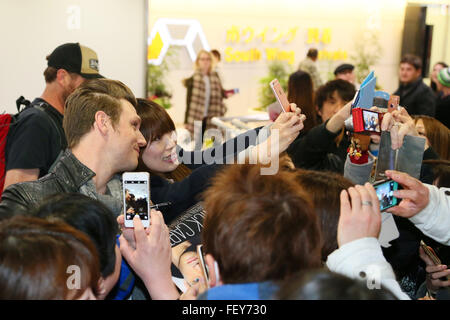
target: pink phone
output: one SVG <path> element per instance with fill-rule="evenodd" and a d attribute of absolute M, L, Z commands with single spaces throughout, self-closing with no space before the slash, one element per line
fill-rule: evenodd
<path fill-rule="evenodd" d="M 286 95 L 277 79 L 275 79 L 270 82 L 270 86 L 274 94 L 282 108 L 284 112 L 289 112 L 286 110 L 290 110 L 289 103 L 289 102 Z"/>

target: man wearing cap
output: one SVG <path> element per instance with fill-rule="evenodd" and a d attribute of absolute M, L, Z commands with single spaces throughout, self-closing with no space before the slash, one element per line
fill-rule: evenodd
<path fill-rule="evenodd" d="M 435 118 L 444 124 L 448 128 L 450 129 L 450 67 L 442 69 L 438 74 L 436 86 L 439 93 L 437 100 L 436 109 L 436 114 Z"/>
<path fill-rule="evenodd" d="M 422 70 L 422 62 L 420 57 L 411 54 L 407 54 L 401 58 L 400 64 L 399 75 L 400 84 L 399 88 L 393 94 L 400 96 L 400 105 L 404 107 L 410 115 L 425 115 L 433 117 L 435 116 L 436 99 L 432 89 L 424 83 L 421 76 Z"/>
<path fill-rule="evenodd" d="M 334 70 L 335 79 L 341 79 L 349 82 L 353 84 L 354 84 L 355 80 L 354 67 L 352 64 L 341 64 Z"/>
<path fill-rule="evenodd" d="M 32 108 L 26 108 L 19 116 L 17 123 L 11 127 L 8 134 L 5 152 L 6 166 L 6 171 L 4 188 L 15 183 L 35 180 L 47 174 L 50 168 L 62 150 L 66 148 L 67 144 L 62 125 L 64 112 L 65 101 L 72 92 L 87 79 L 103 77 L 99 74 L 97 54 L 91 49 L 76 43 L 67 43 L 57 47 L 47 58 L 47 67 L 44 72 L 46 84 L 43 94 L 31 103 Z"/>

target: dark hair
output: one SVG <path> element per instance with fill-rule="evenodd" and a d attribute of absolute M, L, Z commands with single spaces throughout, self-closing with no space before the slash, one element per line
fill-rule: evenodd
<path fill-rule="evenodd" d="M 318 55 L 318 50 L 314 48 L 310 48 L 307 53 L 307 57 L 313 58 L 313 59 L 317 57 Z"/>
<path fill-rule="evenodd" d="M 450 161 L 446 160 L 424 160 L 423 163 L 432 166 L 433 174 L 435 182 L 435 185 L 439 188 L 443 187 L 448 188 L 450 188 Z"/>
<path fill-rule="evenodd" d="M 314 108 L 314 97 L 313 84 L 311 78 L 309 74 L 300 70 L 293 73 L 289 76 L 288 85 L 288 101 L 291 103 L 295 103 L 297 107 L 301 108 L 302 112 L 306 116 L 306 120 L 304 123 L 304 128 L 302 132 L 307 132 L 318 124 L 317 118 L 317 114 Z"/>
<path fill-rule="evenodd" d="M 321 266 L 320 253 L 322 245 L 319 223 L 308 195 L 294 180 L 295 175 L 291 172 L 282 170 L 273 175 L 261 175 L 262 165 L 228 165 L 213 178 L 211 187 L 204 192 L 204 208 L 206 212 L 202 237 L 205 253 L 211 254 L 218 263 L 221 276 L 225 283 L 259 282 L 269 280 L 281 280 L 300 270 Z"/>
<path fill-rule="evenodd" d="M 116 236 L 119 232 L 117 223 L 113 213 L 101 202 L 79 193 L 62 193 L 53 195 L 47 198 L 39 207 L 34 210 L 33 215 L 52 221 L 62 221 L 68 224 L 87 235 L 93 242 L 98 252 L 100 260 L 100 268 L 103 278 L 105 278 L 114 272 L 116 257 L 115 250 L 116 240 Z"/>
<path fill-rule="evenodd" d="M 164 108 L 155 102 L 147 99 L 137 98 L 136 111 L 141 120 L 140 130 L 147 142 L 147 146 L 150 145 L 153 140 L 160 138 L 165 134 L 176 130 L 175 125 L 170 116 Z M 182 180 L 191 173 L 191 170 L 183 164 L 180 164 L 173 172 L 167 173 L 159 173 L 153 172 L 143 163 L 142 156 L 145 150 L 145 146 L 140 150 L 139 163 L 136 171 L 146 171 L 160 176 L 178 181 Z"/>
<path fill-rule="evenodd" d="M 326 172 L 297 169 L 296 180 L 300 185 L 308 194 L 314 205 L 315 211 L 319 218 L 323 238 L 322 257 L 322 261 L 326 261 L 328 255 L 338 248 L 337 239 L 337 229 L 340 213 L 340 192 L 354 186 L 354 183 L 335 172 Z"/>
<path fill-rule="evenodd" d="M 57 69 L 53 67 L 47 67 L 44 71 L 43 73 L 45 80 L 46 83 L 48 84 L 54 81 L 56 81 L 55 80 L 57 76 L 58 69 Z M 74 78 L 74 77 L 78 75 L 77 73 L 73 73 L 68 71 L 67 72 L 73 80 Z"/>
<path fill-rule="evenodd" d="M 435 82 L 431 79 L 430 80 L 430 86 L 435 93 L 437 92 L 437 86 Z M 441 61 L 439 61 L 435 63 L 433 67 L 437 65 L 441 65 L 443 68 L 447 68 L 448 66 L 445 62 Z"/>
<path fill-rule="evenodd" d="M 398 298 L 385 288 L 375 289 L 369 289 L 364 282 L 354 279 L 326 270 L 311 270 L 306 272 L 299 273 L 281 283 L 278 291 L 275 296 L 276 299 L 283 300 L 398 300 Z"/>
<path fill-rule="evenodd" d="M 68 148 L 72 148 L 77 145 L 83 136 L 90 131 L 95 121 L 95 114 L 99 111 L 104 111 L 111 119 L 113 127 L 118 124 L 122 110 L 121 98 L 136 106 L 136 100 L 130 89 L 120 81 L 105 79 L 92 79 L 85 82 L 74 91 L 67 99 L 65 105 L 65 111 L 63 125 L 68 144 Z"/>
<path fill-rule="evenodd" d="M 17 300 L 77 299 L 86 289 L 91 288 L 96 293 L 99 276 L 99 263 L 96 249 L 90 240 L 85 234 L 62 222 L 51 222 L 40 218 L 18 215 L 0 222 L 0 299 Z M 76 266 L 80 268 L 80 285 L 78 289 L 70 289 L 68 285 L 71 275 L 69 267 Z"/>
<path fill-rule="evenodd" d="M 45 81 L 46 83 L 50 83 L 54 81 L 56 79 L 57 73 L 57 69 L 53 67 L 47 67 L 44 71 L 44 75 Z"/>
<path fill-rule="evenodd" d="M 340 97 L 343 101 L 348 102 L 352 100 L 356 92 L 355 86 L 349 82 L 341 79 L 335 79 L 337 80 L 332 80 L 319 87 L 316 93 L 316 103 L 319 109 L 321 110 L 325 101 L 332 98 L 333 93 L 336 92 Z"/>
<path fill-rule="evenodd" d="M 411 65 L 417 70 L 422 69 L 422 62 L 421 58 L 415 55 L 411 54 L 405 54 L 402 58 L 400 62 L 400 64 L 406 63 Z"/>
<path fill-rule="evenodd" d="M 221 55 L 219 51 L 215 49 L 212 49 L 211 52 L 217 59 L 219 62 L 221 59 Z"/>
<path fill-rule="evenodd" d="M 424 115 L 415 115 L 413 116 L 415 124 L 416 124 L 418 120 L 422 120 L 425 128 L 425 135 L 434 151 L 438 154 L 440 158 L 446 160 L 450 160 L 450 153 L 449 149 L 450 139 L 450 130 L 443 124 L 438 120 L 432 117 Z"/>

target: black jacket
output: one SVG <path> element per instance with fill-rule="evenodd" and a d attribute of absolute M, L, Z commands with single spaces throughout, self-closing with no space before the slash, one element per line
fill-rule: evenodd
<path fill-rule="evenodd" d="M 400 85 L 398 89 L 394 93 L 394 95 L 398 95 L 400 98 L 400 105 L 404 107 L 410 115 L 427 115 L 433 117 L 435 116 L 436 98 L 431 88 L 426 85 L 422 80 L 422 78 L 420 78 L 412 83 L 404 85 Z"/>
<path fill-rule="evenodd" d="M 15 214 L 26 213 L 38 206 L 44 199 L 51 195 L 58 193 L 63 193 L 78 192 L 83 185 L 95 176 L 94 172 L 84 165 L 67 149 L 64 154 L 57 162 L 47 175 L 35 181 L 25 182 L 20 183 L 9 186 L 3 193 L 0 205 L 0 219 L 11 217 Z M 211 176 L 213 176 L 219 166 L 217 165 L 207 165 L 195 171 L 187 178 L 182 181 L 171 184 L 155 176 L 150 177 L 151 185 L 151 199 L 154 203 L 158 203 L 170 201 L 173 205 L 161 211 L 164 213 L 165 222 L 168 223 L 180 214 L 198 201 L 197 195 L 206 187 Z"/>
<path fill-rule="evenodd" d="M 181 181 L 177 182 L 171 183 L 166 179 L 156 175 L 152 175 L 150 178 L 151 191 L 151 198 L 154 204 L 171 201 L 171 205 L 160 209 L 164 216 L 165 222 L 169 223 L 172 221 L 182 213 L 197 203 L 202 200 L 201 194 L 210 184 L 210 178 L 214 176 L 216 172 L 221 166 L 216 164 L 201 166 L 195 170 L 187 177 Z"/>
<path fill-rule="evenodd" d="M 339 133 L 336 134 L 331 132 L 326 129 L 326 122 L 313 128 L 305 134 L 298 136 L 291 144 L 288 148 L 287 152 L 296 167 L 310 170 L 327 171 L 331 171 L 340 173 L 344 173 L 344 166 L 347 154 L 347 149 L 350 143 L 349 137 L 345 134 L 337 146 L 335 140 Z"/>
<path fill-rule="evenodd" d="M 450 95 L 448 95 L 444 97 L 442 93 L 440 93 L 437 99 L 436 112 L 435 118 L 444 124 L 446 127 L 450 129 Z"/>
<path fill-rule="evenodd" d="M 35 181 L 25 182 L 12 185 L 5 189 L 2 195 L 2 200 L 0 203 L 0 219 L 10 217 L 17 213 L 22 213 L 34 208 L 48 196 L 58 193 L 63 193 L 78 192 L 81 186 L 91 179 L 95 174 L 94 172 L 82 164 L 70 151 L 66 150 L 64 154 L 58 162 L 53 167 L 47 175 Z"/>

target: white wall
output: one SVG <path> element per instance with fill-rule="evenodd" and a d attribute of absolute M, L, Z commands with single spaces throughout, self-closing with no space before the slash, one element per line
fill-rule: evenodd
<path fill-rule="evenodd" d="M 78 42 L 95 50 L 98 54 L 100 71 L 106 77 L 120 80 L 130 87 L 137 96 L 144 96 L 145 90 L 146 55 L 146 37 L 145 32 L 146 11 L 145 0 L 4 0 L 0 0 L 0 112 L 16 112 L 15 101 L 21 94 L 30 99 L 40 95 L 45 85 L 44 78 L 42 74 L 46 66 L 45 58 L 54 48 L 63 43 L 70 42 Z M 80 28 L 73 30 L 68 29 L 68 23 L 73 15 L 67 9 L 71 6 L 78 6 L 80 10 Z"/>

